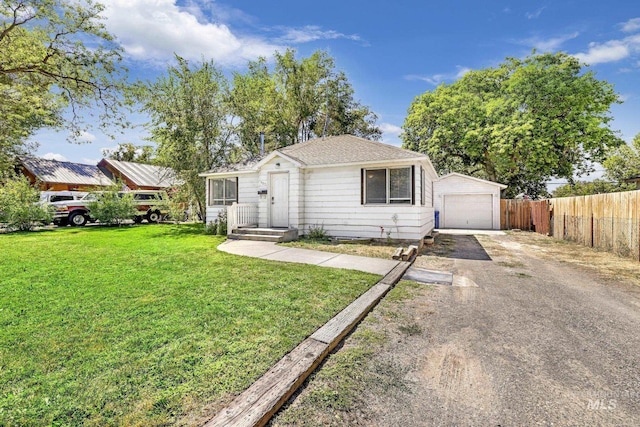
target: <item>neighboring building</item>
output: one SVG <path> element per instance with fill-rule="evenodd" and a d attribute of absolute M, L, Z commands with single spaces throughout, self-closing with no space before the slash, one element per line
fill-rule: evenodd
<path fill-rule="evenodd" d="M 109 159 L 102 159 L 97 166 L 31 157 L 23 158 L 19 167 L 23 174 L 29 178 L 32 184 L 38 183 L 38 188 L 42 191 L 62 191 L 66 190 L 89 191 L 102 187 L 107 187 L 117 182 L 123 182 L 130 190 L 165 190 L 180 184 L 180 181 L 176 179 L 174 171 L 169 168 L 137 163 L 120 161 Z"/>
<path fill-rule="evenodd" d="M 37 184 L 39 189 L 43 191 L 62 191 L 66 190 L 85 191 L 89 191 L 101 187 L 113 185 L 113 181 L 111 180 L 100 171 L 97 166 L 68 162 L 64 162 L 32 157 L 27 157 L 22 159 L 21 163 L 19 167 L 24 175 L 27 176 L 33 185 Z"/>
<path fill-rule="evenodd" d="M 434 207 L 439 215 L 439 228 L 493 229 L 500 230 L 500 192 L 508 186 L 457 173 L 451 173 L 440 178 L 434 182 Z"/>
<path fill-rule="evenodd" d="M 98 168 L 107 176 L 114 180 L 118 180 L 126 184 L 130 189 L 151 190 L 164 190 L 175 186 L 179 184 L 174 171 L 170 168 L 163 167 L 146 164 L 122 161 L 104 158 L 98 164 Z"/>
<path fill-rule="evenodd" d="M 363 238 L 422 239 L 434 229 L 434 214 L 432 184 L 438 177 L 427 155 L 349 135 L 344 135 L 313 140 L 279 149 L 258 160 L 212 170 L 200 175 L 206 178 L 207 198 L 207 222 L 214 221 L 220 210 L 237 203 L 229 212 L 229 233 L 238 225 L 295 229 L 304 234 L 314 227 L 322 227 L 329 236 Z"/>

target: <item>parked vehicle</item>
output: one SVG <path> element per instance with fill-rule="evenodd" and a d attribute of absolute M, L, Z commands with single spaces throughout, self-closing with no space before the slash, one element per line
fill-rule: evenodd
<path fill-rule="evenodd" d="M 133 199 L 139 213 L 134 218 L 134 222 L 139 223 L 144 219 L 151 223 L 152 222 L 160 222 L 168 213 L 168 196 L 165 191 L 151 190 L 135 190 L 128 192 L 133 195 Z"/>
<path fill-rule="evenodd" d="M 131 194 L 138 213 L 133 219 L 135 223 L 140 223 L 145 219 L 151 223 L 159 222 L 168 212 L 168 197 L 166 192 L 154 190 L 134 190 L 126 192 L 119 192 L 120 195 Z M 72 226 L 84 226 L 88 222 L 93 222 L 96 220 L 90 216 L 89 204 L 98 200 L 99 192 L 87 194 L 79 200 L 69 200 L 50 203 L 55 209 L 54 216 L 54 224 L 64 226 L 68 224 Z"/>
<path fill-rule="evenodd" d="M 78 200 L 88 194 L 87 192 L 75 191 L 41 191 L 39 203 L 42 204 L 64 201 Z"/>
<path fill-rule="evenodd" d="M 72 226 L 83 226 L 91 220 L 88 205 L 97 200 L 96 193 L 89 193 L 84 195 L 81 199 L 75 200 L 66 200 L 49 203 L 55 209 L 53 217 L 54 224 L 61 226 L 65 226 L 69 224 Z"/>

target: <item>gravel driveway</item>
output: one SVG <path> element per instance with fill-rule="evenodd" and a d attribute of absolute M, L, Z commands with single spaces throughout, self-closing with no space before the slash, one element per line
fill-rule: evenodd
<path fill-rule="evenodd" d="M 503 236 L 441 236 L 436 245 L 416 261 L 415 266 L 452 272 L 470 279 L 465 286 L 405 286 L 403 298 L 386 298 L 367 318 L 288 407 L 273 421 L 274 425 L 474 426 L 640 426 L 640 286 L 632 282 L 640 276 L 640 265 L 536 235 L 523 233 Z M 369 347 L 374 348 L 363 362 L 352 363 L 344 354 Z M 364 339 L 374 334 L 384 338 L 381 343 Z M 344 376 L 354 377 L 345 383 Z"/>

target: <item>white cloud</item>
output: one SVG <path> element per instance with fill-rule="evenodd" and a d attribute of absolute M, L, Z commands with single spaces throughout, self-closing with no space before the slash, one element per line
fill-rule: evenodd
<path fill-rule="evenodd" d="M 419 80 L 424 81 L 432 85 L 436 86 L 443 82 L 444 78 L 444 75 L 440 74 L 430 75 L 432 76 L 417 75 L 413 74 L 411 75 L 406 75 L 405 78 L 407 80 Z"/>
<path fill-rule="evenodd" d="M 545 7 L 542 7 L 533 12 L 527 12 L 525 15 L 527 19 L 535 19 L 539 17 L 542 13 L 544 11 Z"/>
<path fill-rule="evenodd" d="M 561 47 L 566 41 L 573 39 L 579 36 L 579 32 L 575 32 L 573 33 L 551 38 L 546 39 L 538 37 L 533 37 L 526 39 L 521 40 L 517 43 L 527 46 L 530 46 L 540 51 L 545 52 L 554 51 Z"/>
<path fill-rule="evenodd" d="M 418 75 L 414 74 L 405 76 L 405 80 L 419 80 L 424 81 L 434 86 L 437 86 L 442 83 L 446 81 L 454 81 L 459 79 L 467 73 L 473 69 L 461 66 L 456 66 L 457 71 L 452 73 L 443 74 L 423 75 Z"/>
<path fill-rule="evenodd" d="M 79 136 L 78 139 L 79 142 L 88 143 L 94 142 L 97 138 L 95 135 L 87 131 L 81 131 Z"/>
<path fill-rule="evenodd" d="M 640 30 L 640 18 L 633 18 L 624 23 L 620 24 L 621 26 L 621 30 L 628 33 L 630 32 L 634 32 Z"/>
<path fill-rule="evenodd" d="M 623 93 L 619 94 L 620 99 L 622 102 L 626 102 L 633 97 L 633 95 L 629 93 Z"/>
<path fill-rule="evenodd" d="M 341 33 L 333 30 L 324 30 L 318 26 L 310 25 L 300 28 L 289 28 L 281 27 L 280 29 L 284 31 L 284 35 L 278 38 L 278 42 L 285 43 L 290 43 L 294 44 L 312 42 L 312 41 L 344 38 L 355 41 L 362 41 L 361 37 L 355 34 L 350 35 Z"/>
<path fill-rule="evenodd" d="M 588 64 L 593 65 L 601 63 L 614 62 L 625 58 L 630 55 L 630 48 L 629 44 L 622 40 L 612 40 L 604 43 L 590 43 L 588 51 L 579 53 L 575 55 L 579 60 Z"/>
<path fill-rule="evenodd" d="M 402 128 L 398 126 L 388 123 L 381 123 L 379 127 L 383 134 L 391 136 L 392 135 L 398 136 L 402 131 Z"/>
<path fill-rule="evenodd" d="M 42 156 L 43 158 L 48 160 L 65 161 L 65 162 L 69 160 L 64 156 L 61 154 L 49 152 Z"/>
<path fill-rule="evenodd" d="M 106 0 L 105 14 L 107 27 L 117 38 L 127 53 L 135 59 L 144 60 L 166 60 L 172 58 L 174 52 L 188 59 L 210 58 L 224 65 L 237 65 L 260 56 L 271 56 L 273 52 L 282 48 L 258 37 L 235 35 L 226 24 L 221 23 L 207 22 L 205 15 L 195 3 L 189 3 L 186 8 L 179 7 L 174 0 Z"/>
<path fill-rule="evenodd" d="M 82 158 L 81 162 L 85 164 L 96 165 L 100 162 L 101 159 L 87 158 Z"/>
<path fill-rule="evenodd" d="M 455 73 L 455 78 L 458 79 L 462 77 L 469 72 L 473 70 L 472 69 L 467 67 L 457 66 L 458 70 L 456 74 Z"/>

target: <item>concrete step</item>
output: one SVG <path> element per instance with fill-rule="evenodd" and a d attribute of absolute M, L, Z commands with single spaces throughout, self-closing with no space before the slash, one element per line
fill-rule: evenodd
<path fill-rule="evenodd" d="M 284 241 L 282 236 L 275 235 L 255 234 L 239 234 L 233 233 L 227 237 L 230 239 L 241 240 L 261 241 L 274 242 L 279 243 Z"/>
<path fill-rule="evenodd" d="M 243 239 L 243 236 L 252 236 L 251 238 L 247 238 L 243 240 L 261 240 L 255 236 L 264 236 L 264 241 L 271 241 L 286 242 L 298 239 L 298 233 L 297 229 L 283 229 L 265 228 L 243 227 L 234 230 L 230 238 Z"/>
<path fill-rule="evenodd" d="M 284 228 L 269 228 L 247 227 L 241 227 L 234 230 L 234 233 L 241 234 L 254 234 L 277 235 L 281 235 L 291 230 Z"/>

